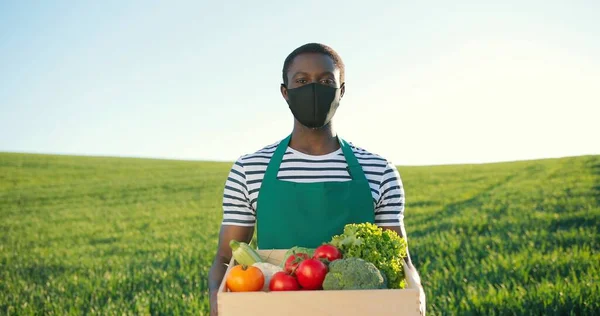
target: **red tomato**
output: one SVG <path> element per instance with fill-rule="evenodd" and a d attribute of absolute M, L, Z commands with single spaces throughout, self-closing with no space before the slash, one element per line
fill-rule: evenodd
<path fill-rule="evenodd" d="M 329 244 L 325 244 L 320 246 L 315 250 L 313 258 L 320 259 L 326 259 L 330 262 L 338 259 L 342 259 L 342 254 L 340 250 L 334 246 Z"/>
<path fill-rule="evenodd" d="M 308 259 L 301 262 L 296 270 L 296 275 L 298 282 L 304 289 L 311 290 L 317 290 L 322 288 L 322 284 L 328 271 L 326 264 L 319 260 L 320 259 Z"/>
<path fill-rule="evenodd" d="M 296 278 L 282 271 L 275 273 L 271 278 L 269 285 L 269 291 L 292 291 L 299 290 L 300 286 Z"/>
<path fill-rule="evenodd" d="M 309 255 L 305 253 L 295 253 L 297 254 L 290 255 L 287 259 L 285 263 L 284 270 L 286 272 L 289 274 L 293 275 L 299 264 L 303 261 L 307 259 L 311 259 Z"/>

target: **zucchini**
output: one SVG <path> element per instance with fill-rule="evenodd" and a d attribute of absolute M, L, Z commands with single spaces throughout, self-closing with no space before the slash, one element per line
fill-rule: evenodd
<path fill-rule="evenodd" d="M 231 240 L 229 244 L 232 250 L 232 255 L 235 260 L 238 264 L 249 266 L 259 262 L 263 262 L 263 261 L 259 254 L 251 247 L 247 243 L 234 240 Z"/>

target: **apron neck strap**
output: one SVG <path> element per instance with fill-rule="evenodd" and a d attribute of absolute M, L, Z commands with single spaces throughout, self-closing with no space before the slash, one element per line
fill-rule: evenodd
<path fill-rule="evenodd" d="M 275 151 L 268 166 L 264 176 L 264 180 L 268 179 L 273 180 L 277 179 L 277 177 L 281 163 L 289 144 L 291 138 L 291 134 L 280 142 Z"/>
<path fill-rule="evenodd" d="M 354 180 L 354 178 L 362 173 L 362 168 L 353 152 L 351 147 L 349 143 L 348 143 L 340 137 L 338 135 L 338 139 L 348 166 L 348 170 L 350 174 L 350 175 Z"/>

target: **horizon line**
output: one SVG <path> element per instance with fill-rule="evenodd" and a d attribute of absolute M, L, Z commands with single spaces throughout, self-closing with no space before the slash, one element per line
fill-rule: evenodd
<path fill-rule="evenodd" d="M 78 153 L 56 152 L 13 151 L 6 151 L 0 150 L 0 154 L 34 155 L 43 156 L 55 156 L 89 158 L 104 158 L 121 159 L 144 160 L 175 161 L 181 162 L 230 163 L 234 164 L 235 160 L 219 160 L 196 158 L 198 159 L 188 158 L 167 157 L 153 156 L 119 155 L 107 154 L 86 154 Z M 585 157 L 589 157 L 600 156 L 600 152 L 596 154 L 590 153 L 584 154 L 560 156 L 552 156 L 536 158 L 522 159 L 502 160 L 479 162 L 464 162 L 450 163 L 428 164 L 393 164 L 397 166 L 416 167 L 458 166 L 479 165 L 486 165 L 508 163 L 526 162 L 563 159 Z"/>

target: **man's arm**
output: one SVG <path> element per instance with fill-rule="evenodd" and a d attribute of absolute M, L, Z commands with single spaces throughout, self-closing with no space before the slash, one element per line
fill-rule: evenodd
<path fill-rule="evenodd" d="M 402 181 L 399 173 L 396 167 L 389 161 L 382 177 L 379 191 L 381 195 L 375 210 L 375 223 L 384 230 L 390 230 L 396 232 L 399 236 L 407 241 L 406 254 L 404 262 L 405 277 L 408 287 L 419 289 L 420 294 L 421 314 L 425 315 L 425 294 L 421 282 L 419 274 L 411 259 L 408 244 L 408 240 L 404 225 L 404 217 L 405 195 Z"/>
<path fill-rule="evenodd" d="M 242 241 L 248 243 L 251 241 L 254 231 L 254 227 L 222 225 L 219 236 L 218 248 L 209 273 L 209 279 L 208 283 L 210 296 L 211 315 L 216 316 L 217 314 L 217 293 L 227 268 L 226 264 L 230 262 L 232 256 L 232 252 L 229 243 L 232 240 Z"/>
<path fill-rule="evenodd" d="M 255 213 L 250 203 L 247 185 L 245 167 L 244 169 L 243 159 L 239 158 L 232 167 L 224 187 L 223 200 L 223 219 L 220 230 L 217 250 L 209 273 L 208 283 L 210 296 L 211 316 L 217 316 L 217 293 L 227 268 L 226 264 L 230 262 L 232 256 L 232 252 L 229 243 L 232 239 L 242 242 L 250 243 L 254 232 L 255 218 Z"/>

